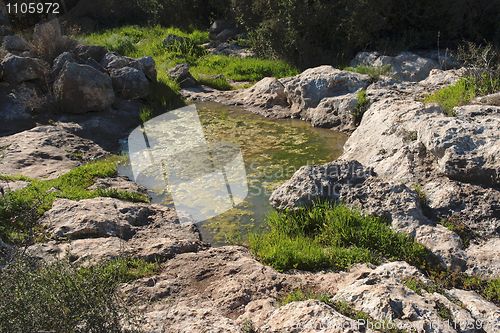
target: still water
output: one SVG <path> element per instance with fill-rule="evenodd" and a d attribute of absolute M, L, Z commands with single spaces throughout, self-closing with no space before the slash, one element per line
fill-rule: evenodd
<path fill-rule="evenodd" d="M 149 190 L 153 202 L 177 207 L 178 211 L 183 202 L 195 201 L 203 198 L 205 206 L 201 205 L 200 211 L 209 208 L 209 212 L 198 214 L 197 206 L 191 211 L 196 217 L 204 241 L 217 245 L 239 242 L 249 232 L 262 228 L 266 214 L 272 209 L 268 201 L 270 195 L 275 188 L 292 176 L 295 171 L 304 165 L 324 163 L 336 159 L 342 152 L 342 147 L 348 136 L 341 133 L 326 129 L 314 128 L 308 123 L 300 120 L 272 120 L 248 112 L 241 108 L 212 103 L 198 103 L 191 107 L 190 118 L 186 117 L 180 125 L 179 120 L 186 112 L 168 113 L 159 122 L 154 119 L 136 132 L 136 137 L 142 137 L 146 130 L 148 135 L 145 141 L 149 145 L 156 145 L 162 148 L 138 154 L 137 140 L 131 135 L 126 145 L 131 161 L 128 165 L 120 167 L 119 173 L 138 180 L 137 169 L 147 169 L 136 162 L 147 160 L 150 164 L 159 163 L 160 158 L 152 159 L 151 154 L 163 154 L 161 160 L 167 161 L 169 172 L 176 177 L 166 177 L 171 181 L 159 182 L 157 177 L 152 181 L 143 181 Z M 205 152 L 198 147 L 218 147 L 208 154 L 212 159 L 216 156 L 220 156 L 223 178 L 212 177 L 204 180 L 200 188 L 196 183 L 184 181 L 208 173 L 215 174 L 200 169 L 200 165 L 210 164 L 211 171 L 219 165 L 212 160 L 208 164 L 203 156 Z M 216 187 L 221 187 L 222 191 L 229 190 L 232 205 L 224 208 L 210 209 L 211 201 L 214 207 L 219 204 L 221 191 L 217 192 Z M 131 170 L 135 168 L 135 177 Z M 188 145 L 194 146 L 186 149 Z M 165 163 L 160 167 L 165 168 Z M 240 172 L 234 172 L 238 168 Z"/>

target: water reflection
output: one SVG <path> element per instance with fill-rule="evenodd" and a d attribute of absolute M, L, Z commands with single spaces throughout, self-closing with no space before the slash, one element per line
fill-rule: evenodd
<path fill-rule="evenodd" d="M 225 142 L 209 143 L 206 139 L 196 105 L 191 105 L 164 114 L 154 118 L 132 131 L 128 138 L 128 151 L 133 179 L 150 190 L 158 193 L 168 189 L 181 222 L 186 223 L 203 221 L 224 213 L 242 203 L 248 194 L 248 187 L 243 156 L 240 147 L 234 144 Z"/>

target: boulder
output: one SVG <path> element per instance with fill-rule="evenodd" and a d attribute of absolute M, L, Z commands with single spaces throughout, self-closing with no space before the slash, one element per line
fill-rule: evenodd
<path fill-rule="evenodd" d="M 215 39 L 215 37 L 223 31 L 227 29 L 233 28 L 233 24 L 227 20 L 223 20 L 219 19 L 220 20 L 215 20 L 212 24 L 209 29 L 209 35 L 211 39 Z"/>
<path fill-rule="evenodd" d="M 97 70 L 90 66 L 67 62 L 54 83 L 54 94 L 56 99 L 66 112 L 75 113 L 84 113 L 92 111 L 102 111 L 108 109 L 114 101 L 115 97 L 111 78 L 105 74 Z"/>
<path fill-rule="evenodd" d="M 51 71 L 51 75 L 55 80 L 59 74 L 64 67 L 66 63 L 71 62 L 77 62 L 75 57 L 73 53 L 69 52 L 63 52 L 58 56 L 54 59 Z"/>
<path fill-rule="evenodd" d="M 318 332 L 341 333 L 348 333 L 365 332 L 364 328 L 360 323 L 337 312 L 333 308 L 326 304 L 317 300 L 308 300 L 306 301 L 292 302 L 275 310 L 269 317 L 266 324 L 259 328 L 261 332 L 277 333 L 282 332 L 298 332 L 311 333 Z"/>
<path fill-rule="evenodd" d="M 356 122 L 357 120 L 355 115 L 358 105 L 358 98 L 356 93 L 352 93 L 335 97 L 323 98 L 317 107 L 308 109 L 302 116 L 305 121 L 310 121 L 312 126 L 326 128 L 334 128 L 346 132 L 353 131 L 357 126 Z"/>
<path fill-rule="evenodd" d="M 154 59 L 151 57 L 147 56 L 136 59 L 131 58 L 122 56 L 115 53 L 110 52 L 105 54 L 105 55 L 100 62 L 100 65 L 104 68 L 109 71 L 120 69 L 126 67 L 131 67 L 143 72 L 146 77 L 151 81 L 156 81 L 157 77 L 156 65 Z"/>
<path fill-rule="evenodd" d="M 361 278 L 340 289 L 338 293 L 333 297 L 333 301 L 340 302 L 348 302 L 355 310 L 364 312 L 376 321 L 389 322 L 401 329 L 410 330 L 418 332 L 474 332 L 481 331 L 477 321 L 484 318 L 484 314 L 476 314 L 466 311 L 459 302 L 463 299 L 457 298 L 445 291 L 431 293 L 422 289 L 418 293 L 405 286 L 406 279 L 419 280 L 426 285 L 430 283 L 416 269 L 403 262 L 395 262 L 393 263 L 383 264 Z M 489 317 L 485 325 L 496 324 Z M 478 325 L 472 328 L 468 325 Z M 456 330 L 451 326 L 456 325 Z"/>
<path fill-rule="evenodd" d="M 479 104 L 496 106 L 500 106 L 500 92 L 496 92 L 498 93 L 491 94 L 484 96 L 478 97 L 475 99 L 473 101 L 474 104 Z"/>
<path fill-rule="evenodd" d="M 3 79 L 8 82 L 14 84 L 33 80 L 44 79 L 48 70 L 48 65 L 43 61 L 39 59 L 27 57 L 22 57 L 10 54 L 9 54 L 2 60 L 3 73 Z"/>
<path fill-rule="evenodd" d="M 310 108 L 316 108 L 324 98 L 335 97 L 355 92 L 368 86 L 369 82 L 369 77 L 365 75 L 338 70 L 330 66 L 319 66 L 321 67 L 311 68 L 296 76 L 282 81 L 285 87 L 285 92 L 293 114 L 299 114 L 305 112 Z"/>
<path fill-rule="evenodd" d="M 238 93 L 234 96 L 234 100 L 243 105 L 247 106 L 258 107 L 264 109 L 271 109 L 276 106 L 281 106 L 286 107 L 288 104 L 285 93 L 285 86 L 278 80 L 272 77 L 266 77 L 258 82 L 253 86 Z"/>
<path fill-rule="evenodd" d="M 472 245 L 466 250 L 467 258 L 467 273 L 477 275 L 486 278 L 490 278 L 492 279 L 500 277 L 500 254 L 498 250 L 500 247 L 500 238 L 497 236 L 481 243 Z"/>
<path fill-rule="evenodd" d="M 20 36 L 16 35 L 9 35 L 11 36 L 7 36 L 3 37 L 3 41 L 2 46 L 6 51 L 13 53 L 21 53 L 27 51 L 31 51 L 32 47 L 25 39 Z"/>
<path fill-rule="evenodd" d="M 76 56 L 84 60 L 91 59 L 99 63 L 107 53 L 107 49 L 105 47 L 92 45 L 77 45 L 73 51 Z"/>
<path fill-rule="evenodd" d="M 226 42 L 231 39 L 235 37 L 236 37 L 237 33 L 236 30 L 232 29 L 225 29 L 223 30 L 215 36 L 215 40 L 219 42 Z"/>
<path fill-rule="evenodd" d="M 0 174 L 22 175 L 33 178 L 55 178 L 77 166 L 84 162 L 92 160 L 106 156 L 107 154 L 103 149 L 91 141 L 73 135 L 55 126 L 39 126 L 32 129 L 19 133 L 13 135 L 0 138 L 0 147 L 2 147 L 2 157 L 0 160 Z"/>
<path fill-rule="evenodd" d="M 116 94 L 126 99 L 138 99 L 146 97 L 149 93 L 149 82 L 143 72 L 137 69 L 130 67 L 124 67 L 119 69 L 111 71 L 111 77 L 114 89 Z"/>
<path fill-rule="evenodd" d="M 181 64 L 177 65 L 168 71 L 168 75 L 174 80 L 182 87 L 180 88 L 185 88 L 195 86 L 197 85 L 197 81 L 194 78 L 189 71 L 189 65 L 187 64 Z"/>
<path fill-rule="evenodd" d="M 46 100 L 46 96 L 37 90 L 36 87 L 29 83 L 21 83 L 12 88 L 10 87 L 0 87 L 0 135 L 8 135 L 32 128 L 35 125 L 34 112 L 39 111 L 44 107 Z"/>
<path fill-rule="evenodd" d="M 140 65 L 142 70 L 146 76 L 150 81 L 156 81 L 157 79 L 157 73 L 156 66 L 155 62 L 153 58 L 149 56 L 139 58 L 135 61 Z M 138 69 L 140 69 L 135 66 L 131 66 Z"/>
<path fill-rule="evenodd" d="M 206 248 L 206 244 L 201 242 L 198 230 L 191 224 L 181 224 L 173 210 L 161 206 L 126 202 L 110 198 L 97 198 L 75 201 L 62 199 L 56 201 L 51 209 L 45 213 L 40 222 L 47 228 L 48 234 L 53 240 L 47 243 L 33 245 L 28 250 L 31 255 L 49 261 L 68 257 L 74 262 L 79 265 L 95 264 L 101 261 L 122 256 L 128 256 L 142 259 L 153 262 L 162 262 L 184 252 L 195 252 Z"/>
<path fill-rule="evenodd" d="M 402 81 L 408 81 L 415 82 L 423 80 L 429 76 L 430 70 L 440 68 L 439 64 L 431 59 L 421 57 L 416 54 L 409 52 L 404 52 L 394 57 L 382 55 L 377 52 L 359 52 L 351 62 L 351 66 L 355 67 L 360 65 L 377 67 L 386 66 L 391 66 L 391 76 L 396 79 Z"/>

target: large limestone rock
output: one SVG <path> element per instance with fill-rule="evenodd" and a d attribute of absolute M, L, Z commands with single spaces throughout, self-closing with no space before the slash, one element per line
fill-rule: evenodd
<path fill-rule="evenodd" d="M 353 131 L 357 126 L 356 122 L 357 120 L 355 116 L 359 101 L 356 93 L 353 93 L 340 96 L 325 98 L 320 102 L 316 108 L 309 109 L 303 114 L 303 119 L 311 122 L 311 125 L 315 127 L 334 128 L 346 132 Z"/>
<path fill-rule="evenodd" d="M 35 126 L 34 113 L 41 110 L 45 103 L 46 99 L 43 93 L 39 91 L 36 86 L 29 83 L 23 83 L 12 87 L 0 86 L 0 135 L 8 135 L 29 129 Z"/>
<path fill-rule="evenodd" d="M 241 332 L 245 323 L 239 319 L 251 302 L 272 297 L 276 299 L 285 288 L 291 290 L 297 287 L 299 278 L 282 274 L 257 262 L 244 248 L 238 247 L 210 248 L 202 252 L 181 254 L 164 263 L 160 274 L 154 277 L 135 281 L 124 287 L 122 291 L 130 302 L 144 315 L 145 323 L 143 328 L 147 331 L 170 332 L 204 332 L 208 329 L 212 332 Z M 259 316 L 255 313 L 250 319 L 255 320 Z M 272 310 L 272 307 L 267 307 L 263 316 L 267 315 L 267 310 Z M 263 324 L 257 321 L 253 327 Z M 254 311 L 261 312 L 254 307 Z"/>
<path fill-rule="evenodd" d="M 468 260 L 467 263 L 467 273 L 477 275 L 486 278 L 496 278 L 500 277 L 500 252 L 497 250 L 500 249 L 500 238 L 496 237 L 478 244 L 471 245 L 466 251 Z"/>
<path fill-rule="evenodd" d="M 126 99 L 138 99 L 146 97 L 149 93 L 149 82 L 144 73 L 136 68 L 128 67 L 124 67 L 112 71 L 111 76 L 113 87 L 116 93 L 120 96 Z"/>
<path fill-rule="evenodd" d="M 309 301 L 293 302 L 275 310 L 268 318 L 267 323 L 259 329 L 263 332 L 275 333 L 282 332 L 297 332 L 312 333 L 317 332 L 346 333 L 365 332 L 364 328 L 357 321 L 340 314 L 328 305 L 322 302 L 315 300 L 307 300 Z M 366 331 L 371 333 L 371 330 Z"/>
<path fill-rule="evenodd" d="M 169 77 L 176 81 L 180 86 L 181 88 L 185 88 L 192 87 L 197 85 L 197 81 L 194 78 L 189 71 L 189 65 L 187 64 L 179 64 L 174 67 L 168 71 L 168 73 Z"/>
<path fill-rule="evenodd" d="M 39 59 L 27 57 L 22 57 L 11 54 L 9 54 L 2 60 L 3 74 L 3 79 L 8 82 L 13 84 L 17 84 L 22 82 L 43 79 L 47 73 L 48 69 L 48 65 L 43 61 Z"/>
<path fill-rule="evenodd" d="M 483 300 L 476 293 L 460 291 L 456 292 L 451 291 L 429 292 L 423 289 L 417 293 L 406 286 L 404 282 L 409 279 L 419 280 L 423 283 L 430 283 L 423 275 L 414 268 L 403 262 L 394 262 L 379 266 L 364 277 L 351 282 L 348 286 L 343 286 L 333 299 L 335 301 L 344 301 L 352 305 L 356 310 L 365 312 L 374 319 L 379 321 L 392 322 L 400 328 L 410 329 L 420 332 L 480 332 L 482 327 L 487 332 L 495 332 L 492 328 L 498 324 L 498 308 L 493 304 Z M 482 313 L 478 311 L 471 311 L 472 305 L 466 306 L 463 297 L 456 297 L 460 293 L 471 293 L 470 298 L 476 298 L 482 310 L 488 308 L 492 313 Z M 465 300 L 470 304 L 474 301 Z"/>
<path fill-rule="evenodd" d="M 7 174 L 23 175 L 28 177 L 37 178 L 54 178 L 79 165 L 83 162 L 106 156 L 106 152 L 92 141 L 80 138 L 54 126 L 39 126 L 39 127 L 9 136 L 0 138 L 0 173 Z"/>
<path fill-rule="evenodd" d="M 382 55 L 377 52 L 359 52 L 351 62 L 351 66 L 356 66 L 360 65 L 377 67 L 390 66 L 391 70 L 391 76 L 396 79 L 403 81 L 415 81 L 413 82 L 424 80 L 429 74 L 432 69 L 436 69 L 440 67 L 438 63 L 431 59 L 421 57 L 413 53 L 408 52 L 404 52 L 394 57 Z"/>
<path fill-rule="evenodd" d="M 32 47 L 25 39 L 20 36 L 16 35 L 9 35 L 11 36 L 7 36 L 3 37 L 3 40 L 2 47 L 9 52 L 14 53 L 21 53 L 27 51 L 31 51 Z"/>
<path fill-rule="evenodd" d="M 54 92 L 56 99 L 64 110 L 71 113 L 84 113 L 92 111 L 102 111 L 107 109 L 111 106 L 115 99 L 111 78 L 107 75 L 87 65 L 83 65 L 67 61 L 54 84 Z"/>
<path fill-rule="evenodd" d="M 317 107 L 324 98 L 334 97 L 356 92 L 357 91 L 368 86 L 369 81 L 369 77 L 365 75 L 338 70 L 330 66 L 319 66 L 321 67 L 311 68 L 296 76 L 282 81 L 285 87 L 286 94 L 293 113 L 299 113 L 304 112 L 308 109 Z"/>
<path fill-rule="evenodd" d="M 157 77 L 156 65 L 154 59 L 149 56 L 142 57 L 137 59 L 122 56 L 112 52 L 107 52 L 100 61 L 100 65 L 109 71 L 117 70 L 126 67 L 131 67 L 143 72 L 146 77 L 151 81 L 156 81 Z"/>
<path fill-rule="evenodd" d="M 207 246 L 200 240 L 200 234 L 192 224 L 180 224 L 175 211 L 161 206 L 126 202 L 110 198 L 97 198 L 78 201 L 74 201 L 62 199 L 55 202 L 52 208 L 41 218 L 40 223 L 47 228 L 48 236 L 54 240 L 44 244 L 37 244 L 30 247 L 29 251 L 32 256 L 41 258 L 49 261 L 66 257 L 70 257 L 73 262 L 81 265 L 94 264 L 103 260 L 124 256 L 130 256 L 151 261 L 164 261 L 171 258 L 180 253 L 193 252 L 203 249 Z"/>

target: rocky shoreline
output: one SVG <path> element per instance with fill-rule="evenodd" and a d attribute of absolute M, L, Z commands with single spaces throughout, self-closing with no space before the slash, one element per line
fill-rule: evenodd
<path fill-rule="evenodd" d="M 253 112 L 272 118 L 302 118 L 314 125 L 351 133 L 340 159 L 321 166 L 304 166 L 272 194 L 271 204 L 279 209 L 310 205 L 315 199 L 337 200 L 366 213 L 386 217 L 393 229 L 409 234 L 432 251 L 446 268 L 487 278 L 499 278 L 500 182 L 500 104 L 493 96 L 456 109 L 456 117 L 447 117 L 438 106 L 422 103 L 423 96 L 458 80 L 462 70 L 440 70 L 431 59 L 422 64 L 420 56 L 407 55 L 387 62 L 401 61 L 399 76 L 383 77 L 375 82 L 368 76 L 324 66 L 309 69 L 294 77 L 281 79 L 267 78 L 247 89 L 225 92 L 199 87 L 182 91 L 187 98 L 240 105 Z M 160 263 L 161 271 L 157 275 L 125 284 L 119 290 L 129 305 L 143 316 L 142 330 L 149 332 L 367 332 L 381 330 L 363 326 L 323 302 L 312 300 L 293 302 L 283 306 L 278 302 L 284 293 L 297 289 L 307 289 L 331 295 L 333 300 L 346 302 L 354 309 L 368 314 L 375 324 L 390 321 L 406 331 L 431 332 L 496 332 L 500 327 L 500 308 L 473 291 L 456 289 L 413 291 L 405 283 L 409 278 L 427 282 L 427 277 L 406 262 L 388 262 L 379 266 L 357 265 L 347 272 L 298 272 L 280 273 L 258 262 L 245 247 L 229 246 L 214 248 L 203 242 L 195 226 L 180 224 L 175 212 L 164 207 L 142 203 L 130 203 L 114 198 L 97 197 L 78 201 L 58 199 L 39 221 L 45 230 L 48 241 L 32 245 L 26 250 L 30 255 L 47 261 L 66 258 L 79 265 L 86 265 L 125 255 Z M 156 78 L 156 70 L 151 58 L 131 59 L 91 46 L 79 46 L 58 56 L 51 65 L 33 55 L 26 44 L 6 47 L 4 38 L 4 47 L 10 52 L 2 60 L 2 102 L 0 116 L 4 126 L 0 140 L 0 173 L 50 180 L 80 165 L 116 152 L 119 137 L 138 124 L 141 101 Z M 11 96 L 45 96 L 40 80 L 50 73 L 53 77 L 52 88 L 55 99 L 65 105 L 65 114 L 58 113 L 54 123 L 41 125 L 37 122 L 57 115 L 31 117 L 27 101 Z M 92 186 L 144 193 L 143 189 L 125 178 L 100 179 Z M 446 219 L 458 219 L 473 235 L 466 245 L 459 234 L 442 225 Z M 6 180 L 1 183 L 6 192 L 29 185 L 24 180 Z M 356 120 L 361 90 L 366 94 L 367 101 L 359 125 Z M 12 249 L 0 240 L 0 248 Z M 16 94 L 20 89 L 28 94 Z"/>

